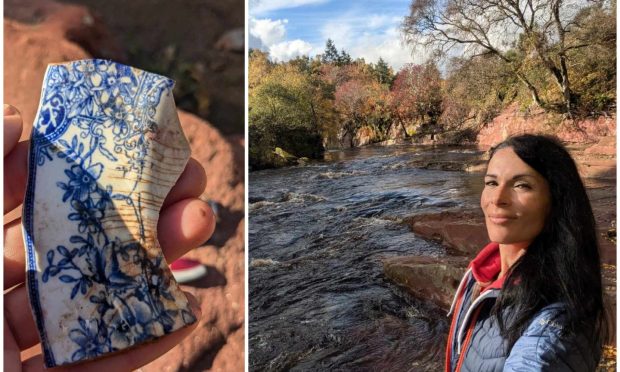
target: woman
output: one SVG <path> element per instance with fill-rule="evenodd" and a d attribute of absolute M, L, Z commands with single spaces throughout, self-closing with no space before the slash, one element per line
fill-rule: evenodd
<path fill-rule="evenodd" d="M 446 371 L 594 371 L 600 358 L 604 325 L 601 275 L 594 217 L 585 189 L 574 162 L 564 147 L 555 139 L 543 136 L 522 135 L 510 138 L 491 150 L 481 201 L 490 242 L 471 263 L 459 286 L 449 314 L 453 314 L 446 353 Z"/>

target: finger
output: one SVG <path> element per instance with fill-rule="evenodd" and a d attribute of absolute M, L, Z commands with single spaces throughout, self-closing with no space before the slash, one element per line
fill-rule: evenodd
<path fill-rule="evenodd" d="M 205 171 L 201 164 L 195 158 L 190 158 L 183 172 L 176 183 L 170 191 L 163 203 L 162 209 L 183 199 L 190 198 L 199 197 L 204 191 L 207 183 L 207 179 Z"/>
<path fill-rule="evenodd" d="M 207 241 L 215 229 L 215 218 L 209 204 L 193 197 L 176 203 L 162 210 L 158 224 L 158 238 L 167 262 L 172 262 L 190 250 L 197 247 Z M 25 250 L 20 219 L 7 224 L 4 228 L 4 289 L 10 288 L 25 281 Z"/>
<path fill-rule="evenodd" d="M 35 323 L 33 317 L 27 293 L 27 287 L 23 284 L 4 294 L 4 315 L 13 336 L 20 350 L 24 350 L 35 345 L 40 341 Z"/>
<path fill-rule="evenodd" d="M 190 250 L 199 246 L 208 240 L 215 228 L 215 218 L 213 212 L 208 203 L 198 199 L 192 198 L 188 198 L 180 201 L 162 210 L 158 224 L 158 239 L 168 262 L 172 262 Z"/>
<path fill-rule="evenodd" d="M 25 254 L 23 240 L 23 235 L 21 227 L 21 219 L 18 219 L 4 226 L 4 289 L 10 288 L 25 281 Z"/>
<path fill-rule="evenodd" d="M 14 107 L 10 105 L 4 104 L 4 127 L 3 131 L 4 137 L 4 156 L 6 156 L 15 146 L 18 142 L 22 132 L 23 126 L 21 115 L 18 110 Z"/>
<path fill-rule="evenodd" d="M 18 143 L 8 155 L 4 159 L 4 214 L 14 209 L 23 202 L 27 178 L 27 163 L 28 157 L 29 141 L 23 141 Z"/>
<path fill-rule="evenodd" d="M 17 371 L 21 370 L 20 354 L 20 350 L 17 345 L 8 325 L 6 317 L 5 316 L 4 323 L 4 356 L 3 371 Z"/>
<path fill-rule="evenodd" d="M 73 366 L 54 368 L 53 372 L 76 372 L 121 371 L 127 371 L 136 369 L 152 361 L 165 353 L 177 345 L 185 338 L 191 334 L 198 325 L 198 321 L 196 323 L 153 341 L 128 350 L 123 351 L 89 362 L 81 363 Z M 34 371 L 40 372 L 43 361 L 42 355 L 38 355 L 25 361 L 23 371 L 29 372 Z M 200 307 L 196 300 L 191 294 L 185 293 L 187 295 L 191 308 L 198 319 L 201 319 L 201 314 Z"/>

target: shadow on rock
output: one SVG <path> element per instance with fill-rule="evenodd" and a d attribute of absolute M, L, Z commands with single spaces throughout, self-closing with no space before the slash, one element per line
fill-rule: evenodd
<path fill-rule="evenodd" d="M 184 283 L 184 285 L 204 289 L 214 287 L 221 287 L 226 286 L 227 280 L 225 276 L 213 266 L 205 265 L 208 274 L 203 277 L 190 282 Z"/>

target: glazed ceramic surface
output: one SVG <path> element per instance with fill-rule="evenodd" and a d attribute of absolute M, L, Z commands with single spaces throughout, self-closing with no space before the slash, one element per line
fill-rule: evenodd
<path fill-rule="evenodd" d="M 24 236 L 27 252 L 27 283 L 32 309 L 41 339 L 46 367 L 50 367 L 82 361 L 127 348 L 172 332 L 196 321 L 185 297 L 171 275 L 156 238 L 157 221 L 161 204 L 185 167 L 190 155 L 189 145 L 180 127 L 172 95 L 173 82 L 168 78 L 105 60 L 84 60 L 49 66 L 45 75 L 39 109 L 33 128 L 29 158 L 29 177 L 23 213 Z"/>

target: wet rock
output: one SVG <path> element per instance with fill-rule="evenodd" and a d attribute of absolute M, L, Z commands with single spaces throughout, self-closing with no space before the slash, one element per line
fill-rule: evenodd
<path fill-rule="evenodd" d="M 242 53 L 244 50 L 244 28 L 238 28 L 226 32 L 219 38 L 215 45 L 216 48 L 222 50 Z"/>
<path fill-rule="evenodd" d="M 414 233 L 424 238 L 436 241 L 453 250 L 457 254 L 472 256 L 488 243 L 488 236 L 483 215 L 481 211 L 469 211 L 460 210 L 456 211 L 446 211 L 438 213 L 423 214 L 407 218 L 405 221 L 411 228 Z"/>
<path fill-rule="evenodd" d="M 449 309 L 451 303 L 455 292 L 468 264 L 469 259 L 465 257 L 443 257 L 437 258 L 431 257 L 409 256 L 403 257 L 394 257 L 388 258 L 383 261 L 383 266 L 386 277 L 397 284 L 406 288 L 415 297 L 425 300 L 429 300 L 444 309 Z"/>

